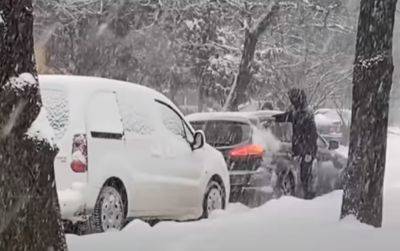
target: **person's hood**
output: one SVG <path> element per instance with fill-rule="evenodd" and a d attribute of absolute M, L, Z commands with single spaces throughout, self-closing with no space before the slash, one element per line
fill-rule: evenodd
<path fill-rule="evenodd" d="M 299 88 L 294 88 L 290 90 L 288 94 L 290 101 L 296 110 L 297 109 L 304 109 L 308 106 L 307 97 L 304 91 L 305 90 L 297 89 Z"/>

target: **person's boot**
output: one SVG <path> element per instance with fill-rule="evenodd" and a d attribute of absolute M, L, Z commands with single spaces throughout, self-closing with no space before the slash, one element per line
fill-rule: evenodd
<path fill-rule="evenodd" d="M 313 191 L 312 187 L 311 182 L 306 182 L 309 184 L 303 184 L 303 198 L 306 200 L 310 200 L 315 198 L 315 193 Z"/>

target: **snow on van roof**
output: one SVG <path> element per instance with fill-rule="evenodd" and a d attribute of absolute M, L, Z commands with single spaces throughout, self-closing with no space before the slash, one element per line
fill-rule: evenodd
<path fill-rule="evenodd" d="M 165 98 L 163 95 L 152 89 L 147 87 L 129 82 L 122 81 L 97 77 L 86 76 L 66 75 L 39 75 L 39 85 L 43 88 L 60 87 L 67 90 L 71 91 L 75 91 L 90 90 L 94 88 L 98 89 L 101 88 L 109 88 L 112 86 L 124 87 L 129 86 L 132 90 L 136 90 L 142 93 L 145 92 L 149 94 L 157 97 L 161 97 Z"/>
<path fill-rule="evenodd" d="M 166 96 L 159 92 L 150 88 L 140 85 L 128 82 L 116 80 L 97 77 L 66 75 L 39 75 L 39 84 L 41 89 L 53 89 L 60 90 L 67 93 L 68 96 L 79 102 L 70 102 L 70 107 L 74 112 L 79 123 L 82 123 L 82 116 L 77 114 L 83 114 L 84 110 L 81 106 L 81 100 L 87 100 L 87 97 L 96 91 L 102 90 L 103 91 L 111 91 L 123 93 L 127 91 L 128 95 L 132 97 L 133 100 L 140 100 L 144 97 L 148 97 L 152 99 L 161 101 L 171 106 L 183 117 L 183 115 L 174 103 L 171 102 Z"/>
<path fill-rule="evenodd" d="M 183 116 L 180 111 L 175 104 L 170 101 L 165 95 L 155 90 L 145 86 L 129 82 L 123 81 L 104 78 L 87 76 L 65 75 L 39 75 L 39 84 L 40 88 L 50 89 L 54 88 L 57 89 L 62 89 L 67 91 L 76 93 L 83 92 L 89 93 L 100 89 L 108 89 L 112 91 L 116 89 L 113 88 L 128 88 L 139 95 L 147 95 L 166 103 L 174 108 Z"/>
<path fill-rule="evenodd" d="M 264 111 L 244 112 L 211 112 L 197 113 L 191 114 L 185 117 L 190 121 L 197 121 L 214 120 L 218 119 L 225 120 L 238 120 L 236 119 L 245 120 L 254 119 L 267 118 L 271 117 L 273 115 L 281 113 L 283 111 L 267 110 L 262 110 Z"/>

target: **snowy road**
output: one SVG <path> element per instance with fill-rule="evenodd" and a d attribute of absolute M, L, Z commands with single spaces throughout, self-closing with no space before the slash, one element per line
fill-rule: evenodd
<path fill-rule="evenodd" d="M 184 251 L 251 250 L 280 250 L 312 251 L 316 250 L 333 251 L 355 251 L 359 250 L 366 251 L 378 250 L 391 251 L 400 251 L 400 153 L 400 135 L 391 134 L 389 139 L 388 160 L 385 185 L 384 227 L 378 230 L 361 224 L 350 218 L 338 222 L 341 203 L 341 192 L 335 192 L 311 201 L 305 201 L 288 197 L 268 202 L 263 206 L 252 210 L 238 204 L 230 205 L 226 212 L 217 212 L 208 220 L 184 223 L 166 222 L 161 223 L 152 228 L 140 221 L 133 221 L 123 231 L 79 237 L 72 235 L 66 236 L 71 251 L 86 250 L 118 250 L 159 251 Z"/>

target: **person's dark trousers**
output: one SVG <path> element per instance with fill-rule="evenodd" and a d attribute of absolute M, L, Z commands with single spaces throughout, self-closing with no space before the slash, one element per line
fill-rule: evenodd
<path fill-rule="evenodd" d="M 301 184 L 303 189 L 303 193 L 304 199 L 308 199 L 306 200 L 312 199 L 315 197 L 315 193 L 313 191 L 313 185 L 312 187 L 313 181 L 313 171 L 312 173 L 314 159 L 315 158 L 310 155 L 306 156 L 301 156 L 300 159 L 300 174 Z"/>

